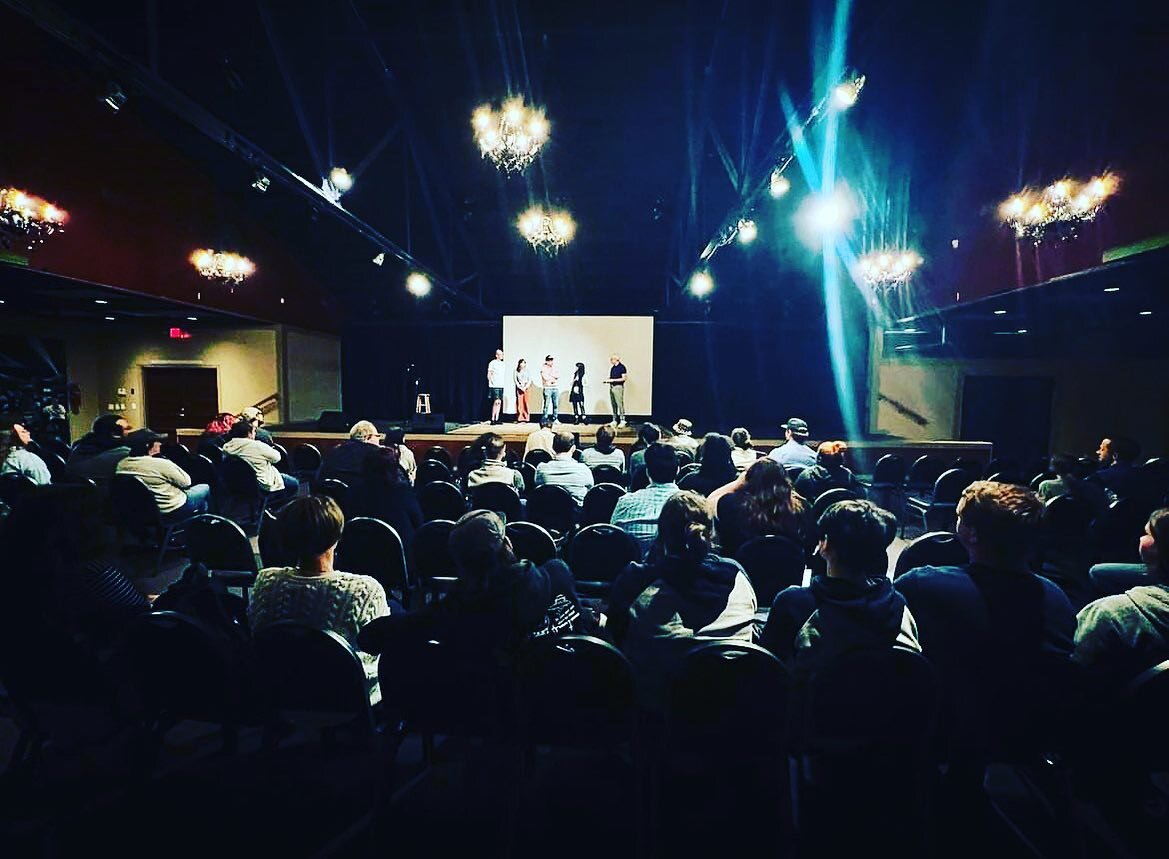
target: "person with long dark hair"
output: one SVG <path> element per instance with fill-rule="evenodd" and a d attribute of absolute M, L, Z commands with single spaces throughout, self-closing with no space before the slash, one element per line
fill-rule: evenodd
<path fill-rule="evenodd" d="M 577 362 L 570 390 L 570 401 L 572 405 L 574 416 L 574 423 L 581 424 L 586 423 L 584 386 L 585 364 Z"/>
<path fill-rule="evenodd" d="M 700 465 L 699 470 L 682 479 L 682 488 L 707 495 L 736 478 L 738 473 L 731 456 L 732 450 L 730 441 L 727 437 L 717 433 L 708 433 L 704 438 L 700 451 Z"/>
<path fill-rule="evenodd" d="M 39 486 L 51 483 L 51 475 L 45 463 L 39 456 L 28 449 L 32 434 L 21 424 L 14 423 L 5 428 L 9 430 L 0 435 L 0 474 L 22 474 Z"/>
<path fill-rule="evenodd" d="M 396 530 L 404 546 L 409 547 L 415 531 L 424 521 L 418 500 L 405 470 L 401 465 L 399 452 L 397 446 L 385 446 L 376 448 L 376 455 L 365 461 L 361 477 L 350 499 L 352 515 L 376 518 L 385 522 Z"/>
<path fill-rule="evenodd" d="M 773 535 L 784 536 L 806 545 L 814 530 L 810 521 L 810 505 L 795 491 L 783 467 L 770 458 L 760 458 L 744 472 L 737 487 L 716 500 L 716 523 L 721 548 L 728 555 L 734 555 L 743 543 L 755 537 Z"/>

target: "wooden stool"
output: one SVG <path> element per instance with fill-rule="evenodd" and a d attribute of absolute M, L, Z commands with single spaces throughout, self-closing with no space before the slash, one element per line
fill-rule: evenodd
<path fill-rule="evenodd" d="M 430 394 L 426 393 L 419 393 L 416 398 L 416 414 L 431 414 Z"/>

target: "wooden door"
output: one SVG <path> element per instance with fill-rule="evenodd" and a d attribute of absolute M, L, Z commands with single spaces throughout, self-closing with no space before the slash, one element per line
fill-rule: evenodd
<path fill-rule="evenodd" d="M 218 373 L 217 368 L 195 367 L 143 367 L 143 392 L 146 425 L 158 432 L 172 433 L 179 428 L 202 428 L 219 412 Z"/>

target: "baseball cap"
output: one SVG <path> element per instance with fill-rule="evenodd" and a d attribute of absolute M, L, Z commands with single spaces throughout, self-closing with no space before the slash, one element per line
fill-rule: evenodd
<path fill-rule="evenodd" d="M 263 421 L 263 414 L 260 409 L 254 406 L 250 406 L 243 409 L 239 416 L 240 418 L 254 423 L 258 421 Z"/>
<path fill-rule="evenodd" d="M 673 426 L 673 431 L 676 433 L 688 433 L 692 431 L 693 427 L 692 421 L 682 418 L 677 421 Z"/>
<path fill-rule="evenodd" d="M 142 428 L 124 435 L 123 444 L 129 447 L 133 455 L 144 455 L 153 443 L 167 441 L 169 437 L 164 434 L 157 433 L 147 428 Z"/>
<path fill-rule="evenodd" d="M 482 570 L 493 562 L 506 538 L 505 524 L 498 514 L 485 510 L 474 510 L 464 515 L 456 522 L 449 535 L 448 546 L 453 558 L 460 569 L 475 571 Z"/>
<path fill-rule="evenodd" d="M 788 419 L 788 421 L 782 426 L 786 429 L 790 431 L 793 435 L 805 437 L 809 434 L 808 424 L 802 419 L 793 417 Z"/>

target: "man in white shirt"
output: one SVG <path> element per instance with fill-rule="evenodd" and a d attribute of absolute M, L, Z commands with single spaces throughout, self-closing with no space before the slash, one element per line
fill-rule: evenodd
<path fill-rule="evenodd" d="M 544 363 L 541 369 L 540 375 L 543 392 L 543 414 L 545 418 L 551 417 L 552 423 L 558 423 L 558 371 L 554 366 L 554 359 L 552 355 L 546 355 Z"/>
<path fill-rule="evenodd" d="M 809 436 L 808 424 L 801 418 L 791 418 L 784 425 L 786 443 L 771 450 L 767 455 L 785 468 L 798 466 L 806 469 L 816 464 L 816 454 L 806 443 Z"/>
<path fill-rule="evenodd" d="M 507 373 L 507 368 L 504 361 L 504 353 L 503 349 L 496 349 L 494 359 L 489 364 L 487 369 L 488 397 L 492 401 L 491 417 L 490 421 L 491 425 L 498 425 L 502 423 L 500 418 L 505 380 Z"/>
<path fill-rule="evenodd" d="M 578 507 L 582 504 L 586 493 L 595 485 L 591 469 L 583 463 L 574 459 L 575 441 L 571 433 L 563 431 L 556 434 L 553 441 L 554 457 L 551 461 L 542 464 L 537 468 L 535 480 L 536 486 L 548 484 L 562 486 L 572 495 Z"/>
<path fill-rule="evenodd" d="M 299 487 L 297 478 L 277 471 L 276 464 L 280 462 L 280 455 L 275 449 L 256 440 L 254 427 L 248 421 L 240 421 L 233 425 L 223 449 L 225 455 L 237 456 L 244 460 L 255 472 L 261 491 L 272 494 L 271 499 L 275 504 L 296 497 Z"/>
<path fill-rule="evenodd" d="M 206 511 L 211 488 L 206 484 L 193 485 L 190 476 L 174 462 L 159 456 L 162 442 L 168 437 L 144 428 L 125 435 L 125 441 L 129 448 L 129 455 L 119 461 L 114 474 L 134 477 L 151 491 L 164 521 L 169 522 L 179 522 Z"/>

